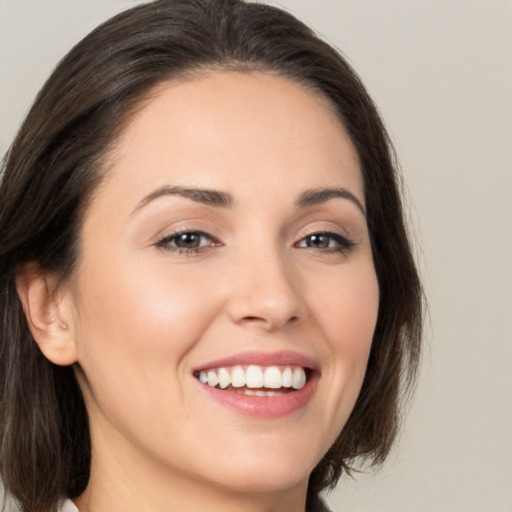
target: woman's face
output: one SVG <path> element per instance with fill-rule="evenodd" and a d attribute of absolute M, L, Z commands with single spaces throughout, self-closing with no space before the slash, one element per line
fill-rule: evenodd
<path fill-rule="evenodd" d="M 354 406 L 364 375 L 377 315 L 379 294 L 365 217 L 363 184 L 358 157 L 349 137 L 325 100 L 300 85 L 279 77 L 255 73 L 216 73 L 196 80 L 163 84 L 128 125 L 116 147 L 104 180 L 86 213 L 81 234 L 81 254 L 71 289 L 76 321 L 71 325 L 77 351 L 78 375 L 90 417 L 93 448 L 93 476 L 115 466 L 123 482 L 168 479 L 186 486 L 193 482 L 233 492 L 266 492 L 305 487 L 310 472 L 335 440 Z"/>

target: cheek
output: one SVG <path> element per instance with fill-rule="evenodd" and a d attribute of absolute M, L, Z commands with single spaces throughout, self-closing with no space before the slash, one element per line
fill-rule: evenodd
<path fill-rule="evenodd" d="M 370 347 L 377 318 L 379 303 L 379 288 L 373 264 L 365 261 L 361 264 L 347 267 L 330 278 L 324 279 L 324 286 L 318 288 L 312 301 L 318 321 L 324 329 L 328 339 L 331 340 L 331 349 L 335 352 L 341 354 L 344 350 L 348 350 L 356 355 L 367 353 Z"/>
<path fill-rule="evenodd" d="M 318 324 L 322 329 L 324 337 L 328 342 L 323 373 L 330 383 L 328 407 L 334 415 L 333 422 L 335 434 L 339 433 L 353 408 L 361 387 L 365 374 L 378 313 L 379 299 L 379 290 L 373 264 L 367 264 L 348 268 L 334 278 L 326 281 L 323 294 L 318 294 L 314 301 L 317 305 L 315 312 Z"/>
<path fill-rule="evenodd" d="M 78 335 L 80 362 L 87 375 L 93 378 L 95 372 L 103 370 L 113 377 L 109 379 L 114 386 L 115 376 L 125 383 L 127 378 L 144 378 L 160 369 L 168 375 L 170 366 L 179 371 L 189 352 L 215 317 L 221 302 L 210 286 L 205 286 L 203 275 L 172 271 L 164 263 L 125 262 L 120 258 L 115 266 L 93 264 L 83 267 L 82 276 L 88 276 L 80 281 L 80 327 Z"/>

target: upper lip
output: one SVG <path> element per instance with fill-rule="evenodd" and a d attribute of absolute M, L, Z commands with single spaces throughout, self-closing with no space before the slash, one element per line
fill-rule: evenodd
<path fill-rule="evenodd" d="M 241 365 L 240 366 L 248 365 L 267 366 L 300 366 L 308 369 L 315 370 L 319 370 L 319 364 L 309 356 L 291 351 L 282 351 L 270 353 L 266 352 L 250 351 L 240 353 L 203 364 L 194 369 L 194 372 L 199 372 L 205 370 L 216 368 Z"/>

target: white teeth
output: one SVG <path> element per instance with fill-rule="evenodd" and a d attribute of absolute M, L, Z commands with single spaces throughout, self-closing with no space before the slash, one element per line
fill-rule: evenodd
<path fill-rule="evenodd" d="M 218 384 L 218 377 L 217 372 L 213 371 L 215 370 L 211 370 L 207 372 L 208 381 L 208 385 L 214 387 Z"/>
<path fill-rule="evenodd" d="M 292 366 L 280 367 L 276 366 L 262 367 L 255 365 L 249 365 L 245 371 L 241 366 L 229 367 L 222 367 L 205 371 L 200 371 L 196 376 L 202 383 L 212 387 L 218 387 L 221 389 L 227 389 L 230 385 L 234 388 L 244 388 L 239 391 L 250 395 L 265 396 L 273 396 L 283 393 L 267 391 L 269 389 L 292 388 L 296 390 L 302 389 L 306 383 L 306 372 L 304 368 L 296 366 Z M 256 389 L 260 391 L 251 391 Z"/>
<path fill-rule="evenodd" d="M 269 388 L 277 389 L 282 387 L 282 376 L 281 372 L 278 367 L 274 366 L 266 368 L 264 375 L 264 387 Z"/>
<path fill-rule="evenodd" d="M 243 369 L 239 366 L 238 366 L 233 369 L 233 370 L 231 374 L 231 385 L 236 388 L 242 387 L 245 386 L 245 373 Z"/>
<path fill-rule="evenodd" d="M 299 390 L 299 389 L 303 388 L 306 382 L 306 376 L 304 370 L 298 367 L 294 369 L 292 379 L 292 387 L 295 389 Z"/>
<path fill-rule="evenodd" d="M 258 366 L 252 365 L 247 368 L 245 380 L 246 380 L 246 386 L 249 388 L 259 388 L 263 387 L 263 370 Z"/>
<path fill-rule="evenodd" d="M 231 378 L 229 374 L 225 368 L 220 368 L 218 373 L 219 385 L 221 389 L 224 389 L 228 387 L 231 383 Z"/>
<path fill-rule="evenodd" d="M 282 386 L 288 388 L 292 387 L 292 371 L 290 367 L 286 367 L 283 372 L 282 375 Z"/>

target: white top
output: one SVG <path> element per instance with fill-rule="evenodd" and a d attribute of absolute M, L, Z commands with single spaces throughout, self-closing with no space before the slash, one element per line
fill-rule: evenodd
<path fill-rule="evenodd" d="M 60 509 L 59 508 L 59 512 L 79 512 L 78 508 L 77 508 L 71 500 L 66 500 L 62 505 Z"/>

